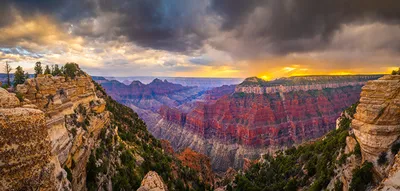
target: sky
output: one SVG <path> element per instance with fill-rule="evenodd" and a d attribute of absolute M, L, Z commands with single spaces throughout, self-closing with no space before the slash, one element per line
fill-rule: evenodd
<path fill-rule="evenodd" d="M 27 72 L 33 72 L 34 63 L 38 61 L 45 65 L 57 64 L 61 65 L 70 62 L 78 63 L 85 71 L 92 75 L 109 76 L 170 76 L 193 77 L 241 77 L 257 76 L 269 79 L 285 76 L 302 75 L 387 73 L 400 66 L 400 1 L 395 0 L 378 1 L 374 0 L 193 0 L 12 0 L 2 0 L 0 8 L 0 62 L 9 61 L 14 68 L 20 64 Z"/>

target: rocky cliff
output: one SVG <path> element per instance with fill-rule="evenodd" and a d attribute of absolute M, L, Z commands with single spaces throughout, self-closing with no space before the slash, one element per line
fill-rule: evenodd
<path fill-rule="evenodd" d="M 358 86 L 363 85 L 369 80 L 376 79 L 382 75 L 357 75 L 353 76 L 297 76 L 285 78 L 281 78 L 276 80 L 270 81 L 265 81 L 256 77 L 247 78 L 240 84 L 235 88 L 235 92 L 240 93 L 240 92 L 247 93 L 261 94 L 270 93 L 285 92 L 298 91 L 321 90 L 327 88 L 336 88 L 348 86 Z"/>
<path fill-rule="evenodd" d="M 45 113 L 47 130 L 51 143 L 52 153 L 57 156 L 61 167 L 70 169 L 72 176 L 72 186 L 73 190 L 81 190 L 85 189 L 86 167 L 87 162 L 101 129 L 105 127 L 109 122 L 109 114 L 105 109 L 105 101 L 97 97 L 95 93 L 95 89 L 90 76 L 82 72 L 81 75 L 71 78 L 60 76 L 43 75 L 32 79 L 28 79 L 24 84 L 16 86 L 17 92 L 22 95 L 26 102 L 34 105 Z"/>
<path fill-rule="evenodd" d="M 187 166 L 183 166 L 175 156 L 165 153 L 161 147 L 161 143 L 148 132 L 145 124 L 132 109 L 119 104 L 106 94 L 100 86 L 92 81 L 90 76 L 80 70 L 75 64 L 76 70 L 73 77 L 44 75 L 28 80 L 23 84 L 18 85 L 14 94 L 0 88 L 0 172 L 0 190 L 134 190 L 138 189 L 145 174 L 150 171 L 156 171 L 171 190 L 191 189 L 200 190 L 211 187 L 213 183 L 204 181 L 207 177 L 200 181 L 200 172 Z"/>
<path fill-rule="evenodd" d="M 357 108 L 355 116 L 352 125 L 357 139 L 361 147 L 363 161 L 369 161 L 373 163 L 375 168 L 376 174 L 379 178 L 384 178 L 388 173 L 386 164 L 378 164 L 377 160 L 382 153 L 387 153 L 388 163 L 389 165 L 393 160 L 393 156 L 398 153 L 390 153 L 390 148 L 399 140 L 400 132 L 400 75 L 387 75 L 377 80 L 369 81 L 362 89 L 360 103 Z"/>
<path fill-rule="evenodd" d="M 32 108 L 29 105 L 23 106 L 15 95 L 8 92 L 0 87 L 0 101 L 1 99 L 0 115 L 0 190 L 70 190 L 70 184 L 67 179 L 67 175 L 65 171 L 61 169 L 58 159 L 52 152 L 51 141 L 47 129 L 44 111 Z"/>
<path fill-rule="evenodd" d="M 358 101 L 361 87 L 357 85 L 319 90 L 299 91 L 265 94 L 254 94 L 236 93 L 222 97 L 214 102 L 198 102 L 190 112 L 186 113 L 173 108 L 161 108 L 159 118 L 155 115 L 143 116 L 149 125 L 149 130 L 157 137 L 170 140 L 175 149 L 180 149 L 188 147 L 210 156 L 214 170 L 224 171 L 232 166 L 238 169 L 242 168 L 244 158 L 254 159 L 258 158 L 260 153 L 264 153 L 319 137 L 335 128 L 337 118 L 345 108 Z"/>

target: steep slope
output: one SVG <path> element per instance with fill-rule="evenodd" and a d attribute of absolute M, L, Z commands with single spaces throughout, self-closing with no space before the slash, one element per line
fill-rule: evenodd
<path fill-rule="evenodd" d="M 0 186 L 0 190 L 33 190 L 39 188 L 43 190 L 52 190 L 61 189 L 63 182 L 66 184 L 64 190 L 68 190 L 69 186 L 67 184 L 66 176 L 61 169 L 57 159 L 51 152 L 51 143 L 49 138 L 45 121 L 45 116 L 43 112 L 37 109 L 21 107 L 20 101 L 14 95 L 9 93 L 0 87 L 0 99 L 2 103 L 0 107 Z M 56 174 L 59 178 L 56 179 Z"/>
<path fill-rule="evenodd" d="M 17 96 L 0 88 L 0 172 L 0 190 L 137 190 L 145 174 L 150 171 L 155 171 L 160 174 L 170 190 L 177 190 L 190 189 L 201 190 L 212 187 L 212 183 L 206 183 L 199 179 L 201 173 L 184 165 L 174 156 L 164 153 L 160 142 L 147 131 L 145 124 L 132 109 L 118 103 L 108 96 L 100 86 L 92 81 L 91 77 L 79 69 L 78 65 L 72 64 L 75 69 L 74 77 L 70 76 L 65 73 L 61 76 L 40 75 L 36 78 L 29 79 L 23 84 L 18 85 L 16 89 Z"/>
<path fill-rule="evenodd" d="M 273 156 L 267 155 L 262 158 L 259 163 L 253 164 L 247 172 L 237 175 L 236 179 L 225 187 L 234 190 L 299 190 L 360 190 L 399 190 L 400 164 L 400 139 L 398 130 L 400 122 L 399 108 L 400 76 L 396 75 L 388 75 L 376 80 L 369 81 L 362 89 L 360 102 L 345 110 L 338 119 L 338 127 L 322 139 L 280 152 L 276 152 Z"/>
<path fill-rule="evenodd" d="M 257 78 L 249 78 L 241 84 L 237 86 L 234 94 L 225 95 L 214 101 L 197 102 L 191 110 L 185 111 L 178 108 L 162 107 L 159 112 L 160 116 L 148 113 L 143 116 L 152 134 L 159 138 L 169 140 L 175 149 L 189 147 L 210 157 L 214 170 L 224 171 L 231 167 L 242 168 L 244 158 L 255 159 L 259 157 L 261 153 L 269 152 L 322 136 L 335 127 L 336 121 L 343 109 L 358 101 L 362 85 L 369 79 L 375 79 L 379 76 L 332 76 L 292 77 L 288 79 L 266 82 Z M 268 94 L 264 88 L 271 88 Z"/>

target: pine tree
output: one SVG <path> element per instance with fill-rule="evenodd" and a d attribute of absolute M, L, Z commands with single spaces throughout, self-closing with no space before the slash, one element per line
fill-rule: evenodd
<path fill-rule="evenodd" d="M 4 67 L 4 70 L 7 75 L 7 83 L 9 87 L 11 86 L 10 77 L 10 73 L 12 70 L 12 68 L 8 62 L 6 60 L 6 63 Z"/>
<path fill-rule="evenodd" d="M 47 74 L 51 74 L 51 73 L 50 69 L 48 65 L 46 65 L 44 73 L 46 75 Z"/>
<path fill-rule="evenodd" d="M 36 62 L 34 69 L 35 71 L 35 76 L 36 78 L 38 74 L 43 74 L 43 69 L 41 65 L 41 62 Z"/>
<path fill-rule="evenodd" d="M 14 74 L 14 84 L 13 84 L 15 88 L 18 84 L 23 84 L 25 81 L 25 74 L 22 67 L 20 66 L 19 65 L 16 69 L 16 70 Z"/>
<path fill-rule="evenodd" d="M 55 64 L 54 67 L 54 69 L 52 73 L 53 76 L 58 76 L 62 74 L 61 70 L 59 68 L 58 64 Z"/>

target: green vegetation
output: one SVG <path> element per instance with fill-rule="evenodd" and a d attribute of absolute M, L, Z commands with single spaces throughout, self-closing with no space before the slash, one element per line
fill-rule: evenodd
<path fill-rule="evenodd" d="M 394 156 L 395 155 L 399 152 L 400 148 L 400 142 L 397 142 L 393 144 L 391 148 L 391 152 Z"/>
<path fill-rule="evenodd" d="M 63 70 L 64 68 L 63 72 L 66 76 L 72 78 L 70 79 L 74 79 L 77 75 L 77 74 L 80 70 L 78 65 L 75 63 L 67 63 L 65 64 Z"/>
<path fill-rule="evenodd" d="M 43 69 L 41 65 L 41 62 L 36 62 L 34 69 L 35 71 L 35 76 L 36 78 L 38 74 L 43 74 Z"/>
<path fill-rule="evenodd" d="M 394 75 L 400 75 L 400 68 L 396 71 L 397 70 L 393 70 L 391 74 Z"/>
<path fill-rule="evenodd" d="M 19 65 L 16 69 L 15 73 L 14 74 L 14 81 L 13 86 L 15 87 L 19 84 L 23 84 L 25 81 L 25 74 L 22 67 L 20 66 Z"/>
<path fill-rule="evenodd" d="M 58 64 L 55 64 L 52 71 L 52 75 L 54 76 L 58 76 L 62 75 L 62 72 L 59 67 Z"/>
<path fill-rule="evenodd" d="M 65 165 L 64 169 L 67 173 L 67 178 L 71 183 L 72 181 L 72 173 L 70 169 L 66 166 Z"/>
<path fill-rule="evenodd" d="M 20 92 L 16 92 L 16 96 L 20 102 L 24 101 L 24 97 L 23 96 Z"/>
<path fill-rule="evenodd" d="M 387 153 L 386 152 L 382 152 L 382 154 L 381 152 L 377 161 L 379 166 L 386 164 L 387 160 Z"/>
<path fill-rule="evenodd" d="M 101 139 L 99 148 L 92 152 L 87 165 L 87 186 L 88 190 L 96 190 L 96 176 L 100 174 L 106 174 L 111 163 L 109 161 L 113 156 L 117 157 L 116 153 L 121 153 L 119 157 L 121 164 L 116 167 L 116 172 L 112 175 L 113 190 L 134 190 L 138 189 L 143 178 L 150 171 L 154 171 L 158 173 L 167 185 L 169 190 L 211 190 L 210 186 L 206 185 L 199 180 L 199 176 L 195 170 L 183 166 L 175 157 L 163 152 L 160 141 L 153 137 L 147 130 L 146 125 L 131 108 L 125 106 L 117 102 L 107 95 L 101 86 L 94 82 L 97 90 L 100 91 L 106 101 L 106 110 L 111 113 L 111 119 L 110 126 L 100 132 L 99 137 Z M 114 131 L 117 127 L 120 140 L 110 132 Z M 94 165 L 100 158 L 103 163 L 99 166 Z"/>
<path fill-rule="evenodd" d="M 364 162 L 364 163 L 361 168 L 359 167 L 358 167 L 353 171 L 353 175 L 349 190 L 354 191 L 362 191 L 366 190 L 369 185 L 371 184 L 372 180 L 372 170 L 373 164 L 370 162 Z"/>
<path fill-rule="evenodd" d="M 51 73 L 50 69 L 48 65 L 46 65 L 44 73 L 46 75 L 51 74 Z"/>
<path fill-rule="evenodd" d="M 253 164 L 245 174 L 240 174 L 234 179 L 237 186 L 232 189 L 234 190 L 296 190 L 300 188 L 307 188 L 304 190 L 323 190 L 327 186 L 334 175 L 334 171 L 335 165 L 340 163 L 336 159 L 340 152 L 346 145 L 346 139 L 351 120 L 345 117 L 340 123 L 340 128 L 329 133 L 322 139 L 315 142 L 316 143 L 302 145 L 297 148 L 293 147 L 286 150 L 276 152 L 276 157 L 265 155 L 265 162 Z"/>

